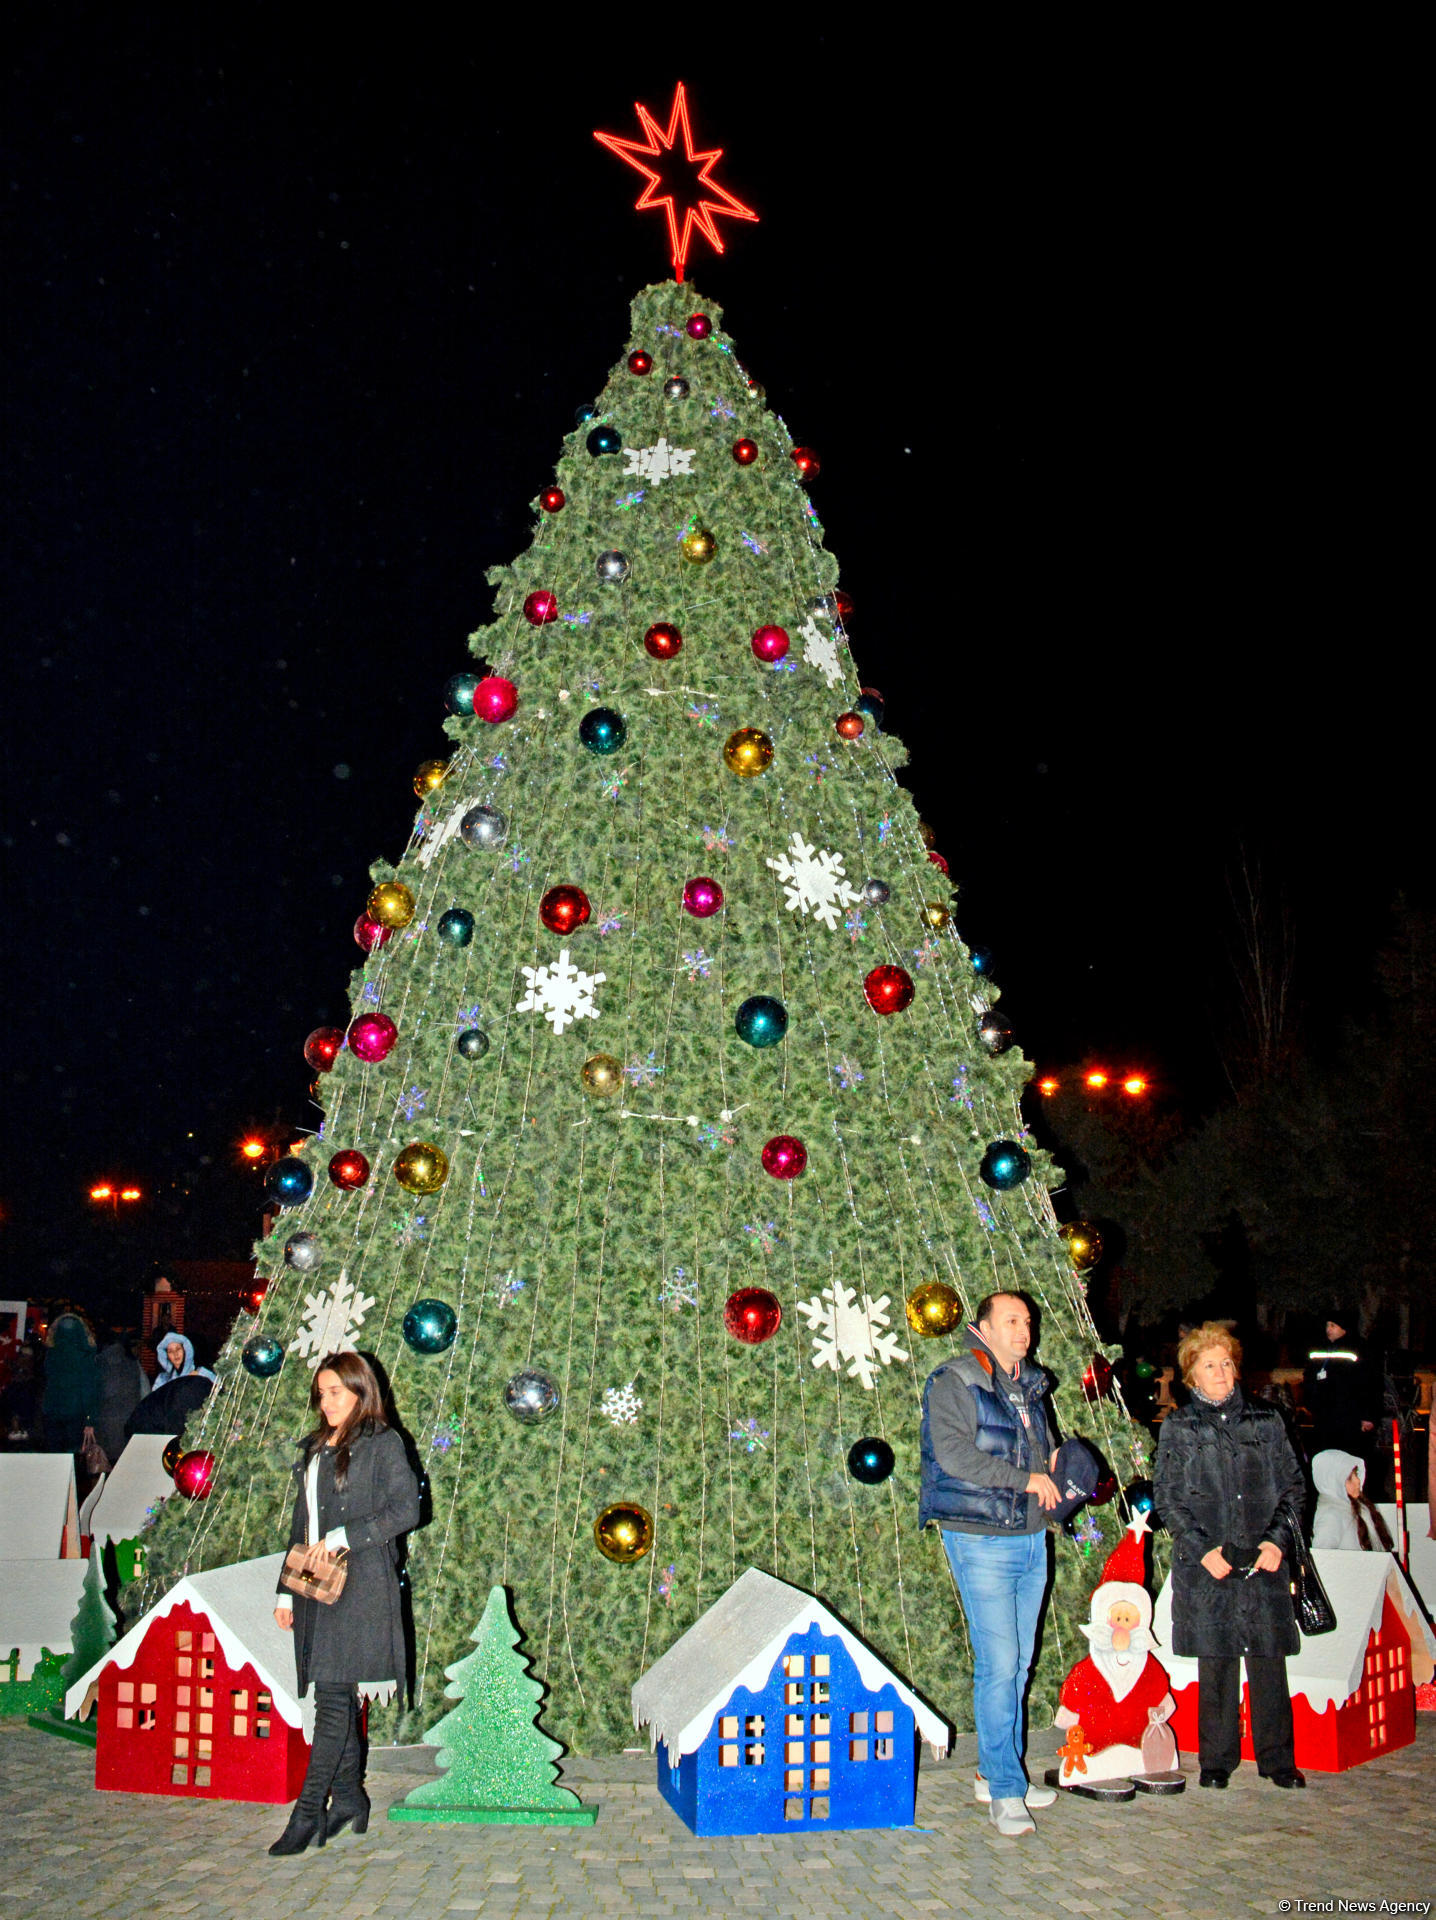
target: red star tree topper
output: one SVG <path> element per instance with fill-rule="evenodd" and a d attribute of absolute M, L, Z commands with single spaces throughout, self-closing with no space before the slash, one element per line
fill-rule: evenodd
<path fill-rule="evenodd" d="M 684 85 L 680 80 L 676 85 L 666 133 L 641 103 L 634 106 L 647 140 L 624 139 L 598 131 L 593 136 L 643 176 L 646 184 L 635 205 L 637 210 L 662 209 L 666 215 L 675 277 L 681 284 L 695 228 L 702 232 L 718 254 L 725 250 L 715 222 L 717 215 L 755 221 L 758 215 L 712 178 L 712 168 L 722 157 L 722 148 L 695 152 Z M 681 129 L 683 148 L 681 155 L 673 151 Z"/>

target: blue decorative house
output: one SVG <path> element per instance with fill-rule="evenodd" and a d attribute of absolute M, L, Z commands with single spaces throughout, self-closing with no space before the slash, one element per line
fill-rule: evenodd
<path fill-rule="evenodd" d="M 635 1726 L 648 1726 L 658 1755 L 658 1790 L 695 1834 L 705 1836 L 909 1826 L 914 1816 L 918 1738 L 926 1739 L 938 1759 L 948 1750 L 950 1728 L 873 1651 L 814 1597 L 751 1567 L 665 1654 L 631 1690 Z"/>

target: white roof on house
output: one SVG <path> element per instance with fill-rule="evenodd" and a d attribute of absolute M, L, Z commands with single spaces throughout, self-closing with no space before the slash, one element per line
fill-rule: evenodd
<path fill-rule="evenodd" d="M 1436 1637 L 1422 1617 L 1412 1589 L 1398 1563 L 1387 1553 L 1338 1550 L 1313 1550 L 1312 1559 L 1338 1619 L 1333 1632 L 1309 1638 L 1302 1636 L 1300 1650 L 1286 1661 L 1290 1694 L 1304 1696 L 1315 1713 L 1343 1704 L 1359 1686 L 1370 1632 L 1380 1626 L 1387 1586 L 1414 1636 L 1423 1634 L 1428 1651 L 1436 1655 Z M 1171 1653 L 1171 1580 L 1169 1574 L 1158 1597 L 1152 1624 L 1159 1656 L 1176 1690 L 1194 1684 L 1197 1678 L 1197 1661 Z"/>
<path fill-rule="evenodd" d="M 11 1650 L 19 1648 L 18 1680 L 29 1679 L 43 1649 L 60 1655 L 72 1652 L 71 1623 L 77 1611 L 88 1563 L 84 1559 L 6 1560 L 0 1567 L 0 1663 L 7 1663 Z"/>
<path fill-rule="evenodd" d="M 649 1726 L 654 1747 L 661 1738 L 669 1749 L 670 1763 L 702 1746 L 716 1715 L 739 1686 L 758 1693 L 767 1685 L 775 1662 L 791 1636 L 818 1625 L 824 1633 L 840 1638 L 853 1659 L 865 1687 L 873 1692 L 890 1683 L 913 1713 L 919 1730 L 939 1759 L 949 1748 L 950 1726 L 905 1685 L 879 1657 L 817 1599 L 751 1566 L 727 1591 L 634 1685 L 631 1696 L 635 1727 Z"/>
<path fill-rule="evenodd" d="M 67 1452 L 0 1455 L 0 1560 L 54 1560 L 61 1556 L 66 1528 L 77 1521 L 76 1490 L 73 1456 Z"/>
<path fill-rule="evenodd" d="M 1436 1618 L 1436 1541 L 1428 1537 L 1430 1524 L 1430 1506 L 1426 1503 L 1406 1505 L 1408 1544 L 1409 1578 L 1424 1603 L 1427 1618 Z M 1378 1503 L 1378 1510 L 1386 1522 L 1394 1543 L 1398 1541 L 1397 1509 L 1394 1503 Z"/>
<path fill-rule="evenodd" d="M 64 1710 L 67 1718 L 81 1713 L 89 1691 L 107 1666 L 131 1667 L 150 1628 L 183 1602 L 206 1617 L 230 1668 L 253 1665 L 261 1685 L 272 1693 L 275 1709 L 290 1726 L 302 1726 L 307 1737 L 312 1737 L 312 1689 L 302 1703 L 298 1695 L 293 1633 L 279 1628 L 273 1616 L 278 1579 L 285 1555 L 281 1552 L 182 1578 L 147 1614 L 66 1692 Z"/>
<path fill-rule="evenodd" d="M 173 1436 L 160 1434 L 137 1434 L 129 1439 L 90 1509 L 86 1530 L 95 1542 L 132 1539 L 142 1534 L 149 1513 L 176 1492 L 175 1483 L 162 1464 L 162 1454 Z"/>

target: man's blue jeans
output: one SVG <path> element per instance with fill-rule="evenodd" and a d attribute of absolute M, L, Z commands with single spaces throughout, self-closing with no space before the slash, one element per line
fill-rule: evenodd
<path fill-rule="evenodd" d="M 945 1530 L 942 1539 L 960 1593 L 974 1654 L 974 1708 L 980 1769 L 994 1799 L 1023 1799 L 1029 1784 L 1024 1762 L 1023 1705 L 1048 1575 L 1046 1531 L 1003 1536 L 982 1536 Z"/>

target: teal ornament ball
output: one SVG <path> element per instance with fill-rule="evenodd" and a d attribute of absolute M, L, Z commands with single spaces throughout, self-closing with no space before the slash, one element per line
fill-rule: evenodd
<path fill-rule="evenodd" d="M 405 1314 L 402 1324 L 403 1337 L 412 1350 L 422 1355 L 436 1355 L 445 1351 L 455 1340 L 457 1329 L 457 1317 L 452 1307 L 442 1300 L 422 1299 L 415 1302 Z"/>
<path fill-rule="evenodd" d="M 561 1396 L 558 1383 L 552 1375 L 540 1368 L 529 1367 L 516 1372 L 506 1383 L 503 1394 L 505 1408 L 520 1424 L 533 1425 L 545 1420 L 558 1408 Z"/>
<path fill-rule="evenodd" d="M 989 1144 L 983 1156 L 979 1169 L 980 1176 L 986 1184 L 998 1191 L 1006 1192 L 1016 1188 L 1029 1177 L 1031 1170 L 1030 1156 L 1019 1144 L 1003 1140 Z"/>
<path fill-rule="evenodd" d="M 765 994 L 747 998 L 738 1008 L 735 1015 L 735 1027 L 739 1037 L 749 1045 L 756 1048 L 767 1048 L 780 1042 L 787 1032 L 788 1016 L 784 1004 L 777 998 Z"/>
<path fill-rule="evenodd" d="M 579 737 L 584 747 L 597 756 L 608 756 L 620 750 L 627 738 L 626 724 L 622 715 L 611 709 L 600 707 L 585 713 L 579 725 Z"/>
<path fill-rule="evenodd" d="M 314 1172 L 304 1161 L 294 1156 L 286 1156 L 275 1163 L 266 1174 L 265 1187 L 267 1194 L 282 1207 L 292 1207 L 300 1205 L 310 1197 L 314 1186 Z"/>
<path fill-rule="evenodd" d="M 589 454 L 595 458 L 614 455 L 622 451 L 622 435 L 614 425 L 600 425 L 588 435 L 586 443 Z"/>
<path fill-rule="evenodd" d="M 475 1061 L 484 1057 L 488 1051 L 490 1044 L 488 1035 L 480 1028 L 465 1029 L 458 1035 L 456 1043 L 457 1049 L 463 1058 L 470 1061 Z"/>
<path fill-rule="evenodd" d="M 450 714 L 472 716 L 474 711 L 474 694 L 482 675 L 470 672 L 461 672 L 451 676 L 445 685 L 443 697 L 446 708 Z"/>
<path fill-rule="evenodd" d="M 895 1463 L 894 1451 L 888 1442 L 880 1437 L 864 1437 L 854 1442 L 848 1451 L 847 1460 L 848 1469 L 853 1478 L 864 1484 L 876 1485 L 887 1479 L 893 1471 Z"/>
<path fill-rule="evenodd" d="M 436 934 L 441 943 L 455 949 L 466 948 L 472 941 L 475 923 L 473 914 L 463 908 L 451 908 L 442 915 L 437 923 Z"/>
<path fill-rule="evenodd" d="M 269 1335 L 257 1335 L 249 1340 L 242 1349 L 242 1363 L 246 1371 L 255 1378 L 264 1379 L 272 1377 L 279 1372 L 284 1360 L 284 1348 L 278 1340 Z"/>

